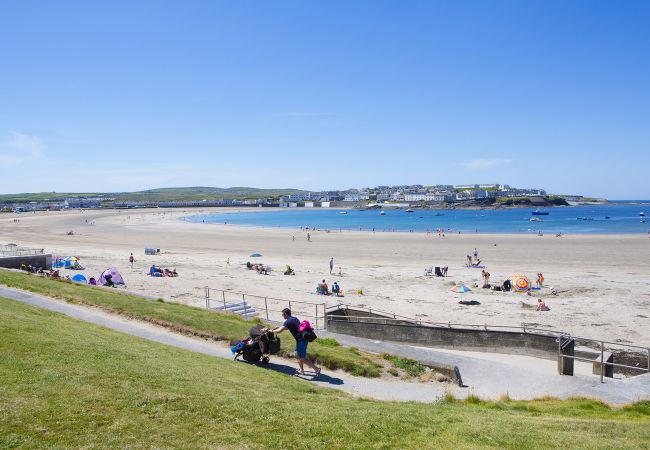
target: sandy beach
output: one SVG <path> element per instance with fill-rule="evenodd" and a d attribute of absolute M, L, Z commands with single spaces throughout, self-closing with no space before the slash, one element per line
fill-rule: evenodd
<path fill-rule="evenodd" d="M 85 276 L 95 276 L 108 267 L 116 267 L 125 278 L 128 290 L 190 305 L 204 306 L 204 286 L 299 301 L 361 306 L 436 322 L 538 327 L 564 331 L 576 336 L 648 346 L 650 342 L 650 262 L 647 257 L 650 241 L 645 235 L 568 235 L 563 237 L 527 235 L 449 234 L 444 238 L 423 233 L 391 233 L 310 231 L 311 243 L 306 240 L 307 232 L 298 229 L 254 228 L 184 222 L 181 217 L 210 211 L 150 210 L 68 211 L 0 216 L 0 244 L 14 243 L 23 246 L 41 248 L 60 256 L 74 255 L 81 258 Z M 465 268 L 465 258 L 475 247 L 490 273 L 492 282 L 500 282 L 514 274 L 525 274 L 533 281 L 537 272 L 544 273 L 545 287 L 531 297 L 522 294 L 495 292 L 472 286 L 481 282 L 481 270 Z M 323 278 L 330 285 L 337 280 L 346 294 L 343 298 L 315 295 L 315 287 Z M 152 263 L 162 267 L 177 268 L 178 278 L 152 278 L 143 274 Z M 261 275 L 246 269 L 245 264 L 249 260 L 270 265 L 275 270 L 269 275 Z M 424 277 L 424 267 L 449 266 L 448 278 Z M 456 282 L 465 282 L 474 291 L 459 295 L 449 291 Z M 534 307 L 540 295 L 552 310 L 538 313 Z M 281 273 L 286 263 L 296 270 L 296 276 L 285 276 Z M 161 248 L 161 254 L 150 256 L 144 254 L 144 247 Z M 481 305 L 465 306 L 458 304 L 458 300 L 477 300 Z M 137 262 L 132 269 L 127 259 L 132 251 Z M 334 257 L 334 275 L 329 274 L 329 258 Z M 259 251 L 263 256 L 254 260 L 248 256 Z M 557 296 L 551 295 L 550 286 L 559 292 Z M 336 275 L 341 266 L 342 276 Z"/>

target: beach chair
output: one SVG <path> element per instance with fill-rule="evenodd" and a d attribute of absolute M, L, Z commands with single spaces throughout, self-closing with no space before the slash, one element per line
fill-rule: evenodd
<path fill-rule="evenodd" d="M 430 267 L 424 269 L 424 275 L 427 276 L 433 276 L 433 269 Z M 435 268 L 438 269 L 440 268 Z"/>

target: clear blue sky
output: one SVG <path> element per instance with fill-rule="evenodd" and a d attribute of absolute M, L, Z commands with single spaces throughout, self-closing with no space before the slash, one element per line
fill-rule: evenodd
<path fill-rule="evenodd" d="M 494 182 L 612 198 L 650 198 L 650 2 L 646 1 L 306 1 L 82 1 L 26 1 L 0 2 L 0 192 L 65 191 L 119 191 L 175 186 L 219 186 L 292 187 L 319 190 L 388 184 Z"/>

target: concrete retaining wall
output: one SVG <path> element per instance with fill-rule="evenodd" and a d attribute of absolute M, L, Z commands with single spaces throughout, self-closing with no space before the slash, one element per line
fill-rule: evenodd
<path fill-rule="evenodd" d="M 539 357 L 557 361 L 558 353 L 558 344 L 555 337 L 546 335 L 511 331 L 500 331 L 436 327 L 423 325 L 418 325 L 408 321 L 381 320 L 387 317 L 360 311 L 348 310 L 339 310 L 327 315 L 327 330 L 338 333 L 385 341 L 399 342 L 429 347 L 471 351 L 489 352 Z M 365 319 L 361 317 L 371 317 L 374 319 Z"/>
<path fill-rule="evenodd" d="M 0 256 L 0 267 L 7 268 L 19 269 L 22 264 L 28 265 L 30 264 L 35 267 L 41 267 L 45 270 L 50 270 L 52 265 L 52 254 L 39 254 L 41 255 L 17 256 Z"/>

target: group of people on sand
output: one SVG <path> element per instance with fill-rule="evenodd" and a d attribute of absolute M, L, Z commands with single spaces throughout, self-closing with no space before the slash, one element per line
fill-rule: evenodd
<path fill-rule="evenodd" d="M 343 297 L 343 293 L 337 281 L 332 284 L 331 292 L 328 285 L 324 278 L 321 283 L 318 284 L 316 290 L 317 294 L 322 295 L 333 295 L 339 297 Z"/>
<path fill-rule="evenodd" d="M 154 277 L 176 277 L 179 275 L 178 274 L 175 268 L 171 269 L 158 267 L 154 264 L 152 264 L 149 270 L 148 275 Z"/>
<path fill-rule="evenodd" d="M 31 274 L 32 274 L 58 280 L 71 280 L 70 275 L 66 275 L 62 276 L 59 269 L 46 270 L 41 267 L 35 267 L 30 264 L 26 264 L 22 263 L 20 269 L 22 270 Z M 111 287 L 115 285 L 111 281 L 111 275 L 107 274 L 105 277 L 107 282 L 105 285 Z M 97 281 L 94 277 L 88 278 L 87 284 L 95 286 L 97 285 Z"/>
<path fill-rule="evenodd" d="M 247 261 L 246 266 L 247 270 L 254 270 L 259 274 L 263 275 L 267 275 L 271 272 L 271 268 L 270 267 L 260 263 L 250 263 L 250 261 Z"/>
<path fill-rule="evenodd" d="M 50 276 L 52 272 L 56 272 L 58 277 L 58 270 L 49 271 L 45 270 L 41 267 L 37 267 L 33 266 L 30 264 L 26 264 L 22 263 L 20 269 L 27 272 L 46 276 Z"/>

